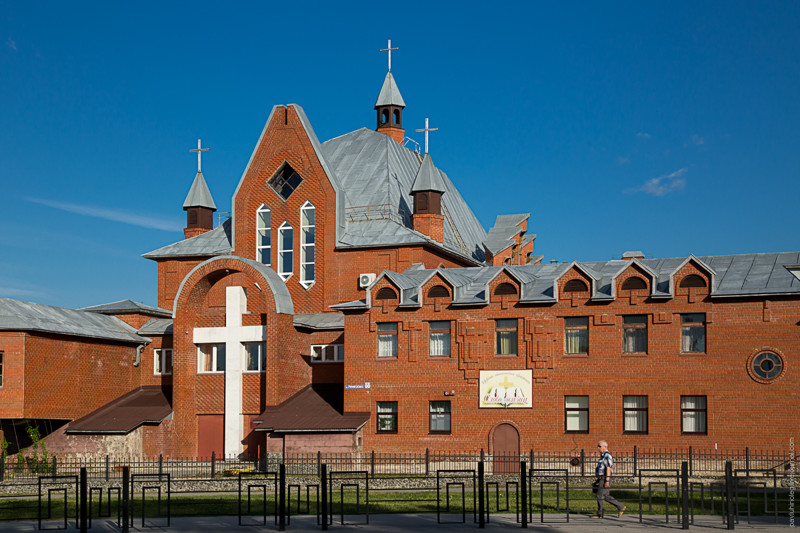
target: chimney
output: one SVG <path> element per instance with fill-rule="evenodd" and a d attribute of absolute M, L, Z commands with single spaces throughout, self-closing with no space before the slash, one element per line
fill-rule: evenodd
<path fill-rule="evenodd" d="M 640 251 L 626 251 L 622 256 L 623 261 L 624 260 L 628 260 L 637 259 L 641 260 L 645 259 L 645 255 Z"/>

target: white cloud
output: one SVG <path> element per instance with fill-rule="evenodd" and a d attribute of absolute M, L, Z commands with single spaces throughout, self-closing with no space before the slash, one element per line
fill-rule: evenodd
<path fill-rule="evenodd" d="M 6 43 L 7 47 L 16 52 L 17 50 L 17 46 L 14 40 L 10 37 L 9 37 Z"/>
<path fill-rule="evenodd" d="M 630 155 L 626 156 L 618 156 L 617 159 L 618 164 L 622 165 L 630 163 L 631 159 Z"/>
<path fill-rule="evenodd" d="M 625 191 L 631 193 L 644 192 L 644 193 L 660 197 L 675 191 L 684 189 L 686 185 L 686 180 L 683 176 L 688 170 L 688 168 L 683 168 L 669 174 L 647 180 L 641 187 Z"/>
<path fill-rule="evenodd" d="M 35 198 L 26 198 L 27 201 L 69 212 L 146 228 L 168 231 L 179 231 L 181 228 L 181 224 L 172 219 L 151 215 L 130 213 L 119 210 L 85 205 L 80 205 Z"/>
<path fill-rule="evenodd" d="M 697 146 L 701 146 L 705 144 L 705 141 L 703 137 L 697 134 L 693 134 L 691 137 L 691 141 L 693 145 Z"/>
<path fill-rule="evenodd" d="M 650 137 L 652 136 L 648 133 L 644 132 L 638 132 L 636 135 L 637 138 L 648 139 L 652 138 Z"/>

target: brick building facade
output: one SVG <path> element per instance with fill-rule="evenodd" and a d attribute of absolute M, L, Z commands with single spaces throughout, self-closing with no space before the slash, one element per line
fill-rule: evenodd
<path fill-rule="evenodd" d="M 492 452 L 587 448 L 599 438 L 613 439 L 616 447 L 693 445 L 697 449 L 726 449 L 746 446 L 784 450 L 799 426 L 797 357 L 800 352 L 800 253 L 649 259 L 636 252 L 611 262 L 544 264 L 534 255 L 528 215 L 501 215 L 487 234 L 448 177 L 430 158 L 403 146 L 402 98 L 390 71 L 376 101 L 377 130 L 363 128 L 320 144 L 303 109 L 296 105 L 274 107 L 232 196 L 232 217 L 213 228 L 214 202 L 199 169 L 183 207 L 188 216 L 184 239 L 143 255 L 158 264 L 158 309 L 124 302 L 74 311 L 9 300 L 0 301 L 0 416 L 6 436 L 33 419 L 52 420 L 51 447 L 94 453 L 117 450 L 147 455 L 190 456 L 260 454 L 266 451 L 362 450 L 397 451 L 486 449 Z"/>

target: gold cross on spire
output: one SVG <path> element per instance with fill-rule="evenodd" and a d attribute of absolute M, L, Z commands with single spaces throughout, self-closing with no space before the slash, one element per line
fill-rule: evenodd
<path fill-rule="evenodd" d="M 382 49 L 379 51 L 384 52 L 388 52 L 388 71 L 391 72 L 391 51 L 396 50 L 400 49 L 396 47 L 392 48 L 391 44 L 391 40 L 389 39 L 388 41 L 388 45 L 386 49 Z"/>
<path fill-rule="evenodd" d="M 198 139 L 197 144 L 197 149 L 190 149 L 190 152 L 197 152 L 198 160 L 198 173 L 202 172 L 201 171 L 201 153 L 210 149 L 208 148 L 201 148 L 201 141 L 202 140 Z"/>

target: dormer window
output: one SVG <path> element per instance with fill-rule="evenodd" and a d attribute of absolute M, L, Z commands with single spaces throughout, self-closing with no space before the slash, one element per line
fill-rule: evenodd
<path fill-rule="evenodd" d="M 288 163 L 284 163 L 276 173 L 268 182 L 270 186 L 283 200 L 287 200 L 300 184 L 303 181 L 301 177 Z"/>
<path fill-rule="evenodd" d="M 621 288 L 624 290 L 634 290 L 647 289 L 647 284 L 642 278 L 634 276 L 629 278 L 624 281 Z"/>
<path fill-rule="evenodd" d="M 301 284 L 308 289 L 315 281 L 315 207 L 310 202 L 306 202 L 301 209 Z"/>

